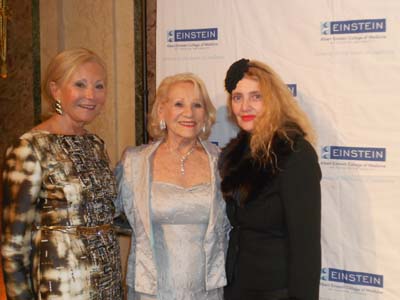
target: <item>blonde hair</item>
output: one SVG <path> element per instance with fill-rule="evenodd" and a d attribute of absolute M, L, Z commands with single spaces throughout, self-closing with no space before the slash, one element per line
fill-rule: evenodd
<path fill-rule="evenodd" d="M 297 134 L 301 135 L 312 144 L 315 145 L 315 133 L 307 116 L 295 100 L 287 86 L 276 72 L 272 68 L 265 64 L 255 60 L 250 60 L 248 64 L 249 68 L 245 73 L 243 77 L 258 81 L 265 109 L 257 118 L 251 135 L 250 146 L 252 155 L 255 159 L 264 164 L 269 162 L 275 165 L 276 160 L 276 156 L 272 148 L 273 138 L 278 137 L 284 139 L 290 142 L 293 148 L 293 142 L 292 137 Z M 232 112 L 231 98 L 232 94 L 228 94 L 228 112 L 232 120 L 237 124 Z"/>
<path fill-rule="evenodd" d="M 200 132 L 199 138 L 203 139 L 207 139 L 211 131 L 211 126 L 215 123 L 216 117 L 216 110 L 209 97 L 205 84 L 199 77 L 192 73 L 180 73 L 175 75 L 169 76 L 163 79 L 157 90 L 155 99 L 150 113 L 148 119 L 148 131 L 151 137 L 155 139 L 160 139 L 166 137 L 167 130 L 160 130 L 160 120 L 158 114 L 160 106 L 168 101 L 168 94 L 169 90 L 173 84 L 181 82 L 192 82 L 196 91 L 198 91 L 202 101 L 204 102 L 206 115 L 205 130 Z"/>
<path fill-rule="evenodd" d="M 101 66 L 104 70 L 105 76 L 105 84 L 107 84 L 107 69 L 104 60 L 91 50 L 84 48 L 75 48 L 63 51 L 56 55 L 50 62 L 48 66 L 42 82 L 42 94 L 43 98 L 51 103 L 55 100 L 52 94 L 50 86 L 53 81 L 59 86 L 63 85 L 64 83 L 68 81 L 77 68 L 84 64 L 88 62 L 94 62 Z"/>

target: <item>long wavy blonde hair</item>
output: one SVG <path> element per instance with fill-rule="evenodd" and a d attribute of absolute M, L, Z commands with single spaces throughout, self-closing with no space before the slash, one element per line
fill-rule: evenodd
<path fill-rule="evenodd" d="M 260 86 L 260 90 L 265 108 L 261 114 L 257 117 L 253 131 L 251 133 L 250 147 L 253 158 L 264 164 L 270 162 L 274 162 L 276 158 L 272 148 L 272 144 L 274 137 L 285 139 L 293 146 L 293 140 L 290 138 L 295 134 L 303 135 L 305 139 L 315 146 L 316 138 L 315 133 L 307 116 L 295 100 L 287 86 L 276 72 L 269 66 L 261 62 L 254 60 L 250 60 L 248 64 L 249 68 L 244 77 L 258 81 Z M 228 94 L 228 112 L 232 120 L 237 124 L 232 112 L 231 99 L 232 94 Z"/>

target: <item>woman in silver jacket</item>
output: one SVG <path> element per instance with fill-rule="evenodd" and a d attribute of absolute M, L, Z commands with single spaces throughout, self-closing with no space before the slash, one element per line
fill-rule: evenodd
<path fill-rule="evenodd" d="M 208 300 L 222 300 L 222 287 L 226 284 L 225 265 L 226 234 L 229 227 L 225 214 L 225 205 L 219 190 L 220 180 L 217 174 L 217 166 L 218 148 L 206 140 L 215 121 L 215 109 L 211 102 L 203 81 L 192 73 L 184 73 L 164 78 L 158 89 L 149 120 L 149 133 L 155 139 L 154 143 L 126 149 L 116 171 L 119 191 L 116 207 L 125 214 L 132 229 L 132 234 L 126 281 L 129 299 Z"/>

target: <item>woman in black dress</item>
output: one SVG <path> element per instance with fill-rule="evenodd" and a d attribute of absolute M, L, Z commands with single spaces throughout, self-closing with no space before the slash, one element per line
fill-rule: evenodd
<path fill-rule="evenodd" d="M 230 239 L 227 262 L 228 285 L 225 289 L 225 300 L 274 300 L 281 299 L 318 300 L 321 258 L 320 235 L 321 202 L 320 187 L 321 173 L 317 156 L 312 145 L 314 138 L 313 131 L 305 114 L 299 107 L 286 85 L 270 67 L 258 61 L 242 59 L 233 64 L 229 69 L 225 81 L 225 86 L 228 93 L 228 109 L 233 120 L 241 129 L 237 136 L 222 151 L 219 164 L 222 191 L 227 204 L 227 213 L 233 228 L 230 233 Z"/>

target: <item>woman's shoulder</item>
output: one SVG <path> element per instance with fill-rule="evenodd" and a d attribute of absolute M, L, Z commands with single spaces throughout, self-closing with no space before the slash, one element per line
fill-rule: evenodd
<path fill-rule="evenodd" d="M 202 140 L 201 142 L 202 144 L 206 149 L 208 153 L 212 156 L 218 157 L 221 151 L 219 147 L 215 144 L 207 140 Z"/>
<path fill-rule="evenodd" d="M 317 154 L 313 145 L 306 139 L 302 136 L 298 136 L 294 141 L 293 149 L 293 153 L 294 155 L 303 156 L 311 156 L 315 157 L 318 155 Z"/>
<path fill-rule="evenodd" d="M 34 131 L 35 130 L 31 130 L 24 133 L 20 136 L 14 139 L 9 145 L 6 150 L 5 155 L 5 160 L 17 158 L 22 159 L 27 159 L 37 155 L 34 153 L 40 152 L 41 147 L 39 142 L 37 142 L 40 137 L 42 133 Z"/>
<path fill-rule="evenodd" d="M 17 147 L 26 147 L 30 145 L 36 144 L 36 141 L 48 136 L 47 132 L 31 129 L 18 137 L 14 139 L 10 147 L 14 148 Z"/>
<path fill-rule="evenodd" d="M 146 152 L 154 147 L 156 143 L 152 142 L 153 143 L 139 145 L 137 146 L 128 146 L 125 150 L 124 152 L 126 152 L 128 156 L 129 155 L 140 155 L 146 153 Z"/>
<path fill-rule="evenodd" d="M 31 141 L 35 139 L 43 137 L 47 137 L 50 133 L 46 131 L 42 130 L 34 129 L 32 129 L 22 134 L 18 139 L 21 140 Z"/>
<path fill-rule="evenodd" d="M 284 160 L 283 165 L 283 170 L 292 170 L 297 169 L 300 173 L 309 171 L 314 170 L 320 170 L 318 156 L 312 144 L 303 137 L 298 137 L 294 142 L 292 149 L 286 160 Z"/>
<path fill-rule="evenodd" d="M 121 159 L 122 161 L 131 160 L 143 157 L 152 152 L 152 150 L 156 148 L 159 143 L 160 142 L 151 142 L 153 143 L 139 145 L 139 146 L 127 146 L 123 152 Z"/>

